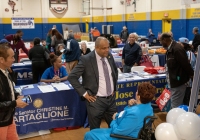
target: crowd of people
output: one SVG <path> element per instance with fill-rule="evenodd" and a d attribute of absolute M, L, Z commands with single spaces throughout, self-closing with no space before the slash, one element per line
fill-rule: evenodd
<path fill-rule="evenodd" d="M 11 67 L 13 62 L 18 62 L 19 49 L 22 49 L 28 56 L 32 63 L 33 83 L 38 83 L 39 81 L 49 83 L 56 82 L 60 82 L 68 80 L 77 92 L 86 103 L 89 124 L 91 131 L 86 133 L 84 139 L 94 139 L 98 138 L 105 139 L 111 139 L 110 136 L 111 133 L 134 137 L 136 138 L 143 124 L 143 121 L 146 116 L 153 116 L 153 110 L 150 103 L 156 93 L 156 87 L 149 83 L 145 82 L 139 85 L 136 95 L 134 99 L 129 100 L 128 105 L 122 112 L 116 113 L 117 111 L 115 100 L 115 93 L 117 89 L 118 71 L 113 57 L 110 51 L 111 43 L 104 34 L 102 37 L 96 27 L 91 32 L 95 45 L 95 50 L 91 51 L 85 42 L 81 42 L 80 47 L 72 32 L 66 32 L 67 34 L 64 38 L 57 29 L 53 28 L 48 31 L 46 42 L 41 42 L 40 38 L 36 37 L 33 41 L 33 47 L 28 51 L 22 40 L 23 32 L 20 30 L 13 35 L 9 35 L 0 41 L 0 96 L 0 138 L 10 139 L 14 140 L 17 139 L 16 128 L 15 124 L 13 120 L 13 115 L 16 107 L 22 108 L 29 105 L 22 101 L 23 96 L 21 96 L 14 90 L 14 86 Z M 196 53 L 200 44 L 200 35 L 197 27 L 194 27 L 193 32 L 195 36 L 192 44 L 190 44 L 188 39 L 182 36 L 177 42 L 173 38 L 172 33 L 162 33 L 159 37 L 160 44 L 167 50 L 166 55 L 166 72 L 167 86 L 171 92 L 171 108 L 177 107 L 184 103 L 188 105 L 196 61 Z M 140 46 L 137 42 L 138 37 L 136 33 L 129 33 L 127 28 L 124 26 L 122 31 L 120 34 L 121 41 L 125 44 L 122 53 L 122 58 L 123 72 L 128 74 L 133 66 L 139 66 L 142 54 L 142 50 Z M 104 118 L 109 128 L 105 129 L 100 129 L 100 125 L 103 118 Z M 153 33 L 151 29 L 149 29 L 148 38 L 152 39 Z M 82 78 L 82 84 L 78 81 L 81 76 Z M 48 57 L 44 54 L 47 53 Z M 109 36 L 108 38 L 113 38 Z"/>

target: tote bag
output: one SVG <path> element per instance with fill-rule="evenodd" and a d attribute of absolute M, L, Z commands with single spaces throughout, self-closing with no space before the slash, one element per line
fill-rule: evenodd
<path fill-rule="evenodd" d="M 140 66 L 153 67 L 154 67 L 151 60 L 148 55 L 142 55 L 141 58 L 140 62 Z"/>

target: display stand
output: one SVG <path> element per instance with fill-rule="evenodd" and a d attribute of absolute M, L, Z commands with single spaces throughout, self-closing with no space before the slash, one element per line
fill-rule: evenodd
<path fill-rule="evenodd" d="M 200 83 L 200 79 L 199 81 L 200 77 L 200 59 L 199 61 L 200 57 L 200 44 L 198 47 L 198 51 L 196 61 L 196 65 L 194 73 L 192 86 L 190 99 L 189 106 L 189 110 L 187 111 L 192 112 L 196 111 L 195 110 L 194 108 L 197 106 L 198 98 Z"/>

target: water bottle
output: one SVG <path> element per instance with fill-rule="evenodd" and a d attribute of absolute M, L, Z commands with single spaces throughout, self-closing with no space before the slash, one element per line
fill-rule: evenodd
<path fill-rule="evenodd" d="M 52 46 L 50 50 L 52 54 L 54 52 L 54 50 Z"/>
<path fill-rule="evenodd" d="M 63 65 L 65 62 L 65 57 L 63 53 L 61 58 Z"/>

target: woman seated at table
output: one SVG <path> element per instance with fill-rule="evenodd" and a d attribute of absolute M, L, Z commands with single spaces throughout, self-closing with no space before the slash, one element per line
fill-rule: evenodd
<path fill-rule="evenodd" d="M 135 138 L 139 137 L 138 136 L 138 134 L 143 125 L 144 118 L 147 116 L 153 116 L 153 110 L 151 106 L 151 102 L 156 92 L 156 87 L 147 82 L 143 82 L 145 83 L 141 83 L 138 87 L 138 91 L 136 93 L 136 100 L 134 99 L 129 100 L 128 104 L 130 104 L 124 108 L 124 110 L 119 113 L 115 113 L 113 116 L 113 120 L 110 125 L 111 128 L 108 128 L 94 129 L 89 132 L 86 133 L 84 139 L 87 140 L 104 140 L 117 139 L 115 138 L 110 137 L 110 134 L 115 134 L 127 136 Z"/>
<path fill-rule="evenodd" d="M 41 78 L 41 82 L 47 82 L 45 83 L 55 82 L 59 82 L 67 80 L 67 77 L 68 75 L 65 67 L 62 66 L 61 57 L 57 56 L 54 54 L 50 54 L 50 61 L 52 65 L 52 67 L 47 68 L 43 74 Z"/>
<path fill-rule="evenodd" d="M 88 48 L 87 47 L 86 43 L 84 42 L 82 42 L 81 45 L 81 50 L 80 48 L 81 52 L 81 55 L 85 55 L 91 52 L 92 51 Z"/>

